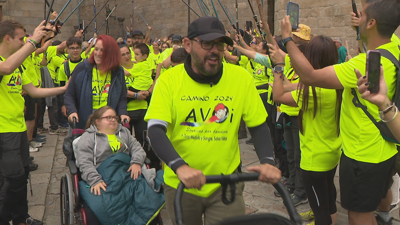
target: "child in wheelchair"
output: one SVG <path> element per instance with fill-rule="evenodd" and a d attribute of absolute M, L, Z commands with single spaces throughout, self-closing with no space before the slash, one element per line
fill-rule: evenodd
<path fill-rule="evenodd" d="M 145 152 L 138 141 L 132 136 L 129 130 L 121 125 L 118 121 L 118 117 L 113 109 L 108 106 L 104 106 L 93 113 L 89 118 L 86 125 L 86 129 L 77 142 L 74 141 L 74 150 L 76 161 L 76 166 L 79 168 L 84 185 L 79 182 L 79 189 L 84 201 L 84 206 L 89 208 L 87 217 L 96 218 L 94 223 L 91 220 L 88 224 L 132 224 L 132 220 L 136 224 L 147 224 L 147 221 L 136 222 L 138 218 L 132 218 L 142 210 L 139 205 L 144 205 L 142 202 L 150 201 L 144 212 L 148 220 L 158 213 L 164 204 L 164 197 L 162 192 L 150 191 L 156 189 L 150 185 L 146 175 L 149 170 L 144 167 L 144 171 L 142 169 L 146 156 Z M 103 213 L 110 209 L 106 204 L 115 200 L 120 205 L 119 209 L 124 216 L 112 215 L 112 213 Z M 137 190 L 148 190 L 140 202 L 137 197 L 142 193 L 136 193 Z M 128 210 L 124 210 L 124 206 L 127 209 L 135 208 L 132 212 Z M 141 178 L 142 171 L 145 173 L 145 178 Z M 104 204 L 97 204 L 98 201 L 106 203 Z M 111 207 L 117 203 L 112 203 Z M 157 173 L 156 178 L 160 176 Z M 154 202 L 150 202 L 153 198 Z"/>

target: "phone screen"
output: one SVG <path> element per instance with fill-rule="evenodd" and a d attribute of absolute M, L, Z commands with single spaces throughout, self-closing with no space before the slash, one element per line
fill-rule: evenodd
<path fill-rule="evenodd" d="M 299 5 L 295 3 L 291 2 L 288 2 L 287 7 L 287 15 L 290 15 L 290 21 L 292 25 L 292 29 L 298 29 L 299 21 Z"/>
<path fill-rule="evenodd" d="M 368 89 L 371 93 L 378 93 L 379 91 L 380 70 L 380 64 L 381 56 L 380 52 L 376 51 L 368 51 L 367 58 L 367 75 L 369 84 Z"/>

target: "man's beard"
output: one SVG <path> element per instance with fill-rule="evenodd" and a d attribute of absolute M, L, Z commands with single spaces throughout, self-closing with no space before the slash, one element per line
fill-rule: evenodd
<path fill-rule="evenodd" d="M 200 73 L 206 76 L 213 76 L 215 75 L 221 70 L 222 66 L 222 58 L 220 58 L 220 56 L 214 53 L 211 53 L 207 55 L 204 59 L 202 59 L 193 51 L 193 47 L 192 49 L 192 53 L 191 54 L 192 60 L 195 66 Z M 211 69 L 207 69 L 206 64 L 208 59 L 213 58 L 213 57 L 217 58 L 218 63 L 215 65 L 210 65 Z"/>

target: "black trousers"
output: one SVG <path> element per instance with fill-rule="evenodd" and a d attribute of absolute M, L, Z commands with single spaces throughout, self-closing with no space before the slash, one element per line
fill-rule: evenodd
<path fill-rule="evenodd" d="M 57 130 L 58 128 L 58 111 L 57 98 L 53 98 L 52 101 L 52 106 L 48 106 L 48 115 L 50 124 L 50 128 L 53 130 Z M 43 128 L 44 118 L 45 111 L 46 107 L 46 103 L 44 98 L 40 99 L 38 99 L 37 113 L 36 124 L 37 128 Z"/>
<path fill-rule="evenodd" d="M 27 137 L 27 132 L 11 133 L 0 133 L 0 209 L 0 225 L 9 225 L 9 221 L 12 220 L 14 224 L 24 223 L 29 216 L 28 213 L 27 190 L 27 180 L 29 173 L 29 143 Z"/>

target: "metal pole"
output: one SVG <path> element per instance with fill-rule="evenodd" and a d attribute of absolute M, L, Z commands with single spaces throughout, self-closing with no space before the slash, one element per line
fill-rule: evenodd
<path fill-rule="evenodd" d="M 85 0 L 82 0 L 72 11 L 60 24 L 62 26 L 70 17 L 78 8 L 78 21 L 79 19 L 79 7 L 83 2 Z"/>
<path fill-rule="evenodd" d="M 190 10 L 188 7 L 188 28 L 190 25 Z M 188 0 L 188 4 L 190 5 L 190 0 Z"/>
<path fill-rule="evenodd" d="M 184 2 L 189 8 L 190 9 L 199 17 L 201 17 L 190 5 L 183 0 L 181 1 Z"/>
<path fill-rule="evenodd" d="M 203 9 L 200 3 L 199 4 L 199 0 L 196 0 L 196 1 L 198 5 L 200 10 L 203 17 L 205 16 L 205 12 L 204 14 Z"/>
<path fill-rule="evenodd" d="M 46 19 L 46 4 L 47 0 L 45 0 L 44 9 L 44 19 Z"/>
<path fill-rule="evenodd" d="M 92 0 L 95 2 L 93 2 L 94 8 L 94 15 L 95 13 L 94 20 L 94 28 L 96 34 L 97 32 L 97 23 L 96 19 L 97 15 L 96 10 L 96 0 Z"/>
<path fill-rule="evenodd" d="M 219 19 L 215 6 L 213 2 L 213 0 L 211 0 L 212 5 L 217 19 Z"/>
<path fill-rule="evenodd" d="M 132 13 L 132 32 L 134 29 L 134 1 L 132 1 L 132 8 L 133 6 Z"/>
<path fill-rule="evenodd" d="M 239 28 L 239 22 L 238 7 L 238 0 L 236 0 L 236 23 L 237 33 L 240 34 L 239 31 L 240 31 Z"/>
<path fill-rule="evenodd" d="M 79 5 L 77 10 L 78 10 L 77 14 L 78 12 L 78 27 L 80 27 L 80 14 Z M 79 0 L 77 0 L 78 6 L 79 4 Z M 82 28 L 83 28 L 83 27 L 82 26 Z"/>
<path fill-rule="evenodd" d="M 61 10 L 58 15 L 54 21 L 57 22 L 57 21 L 61 15 L 65 10 L 68 5 L 70 4 L 71 0 L 68 0 L 68 1 Z"/>

